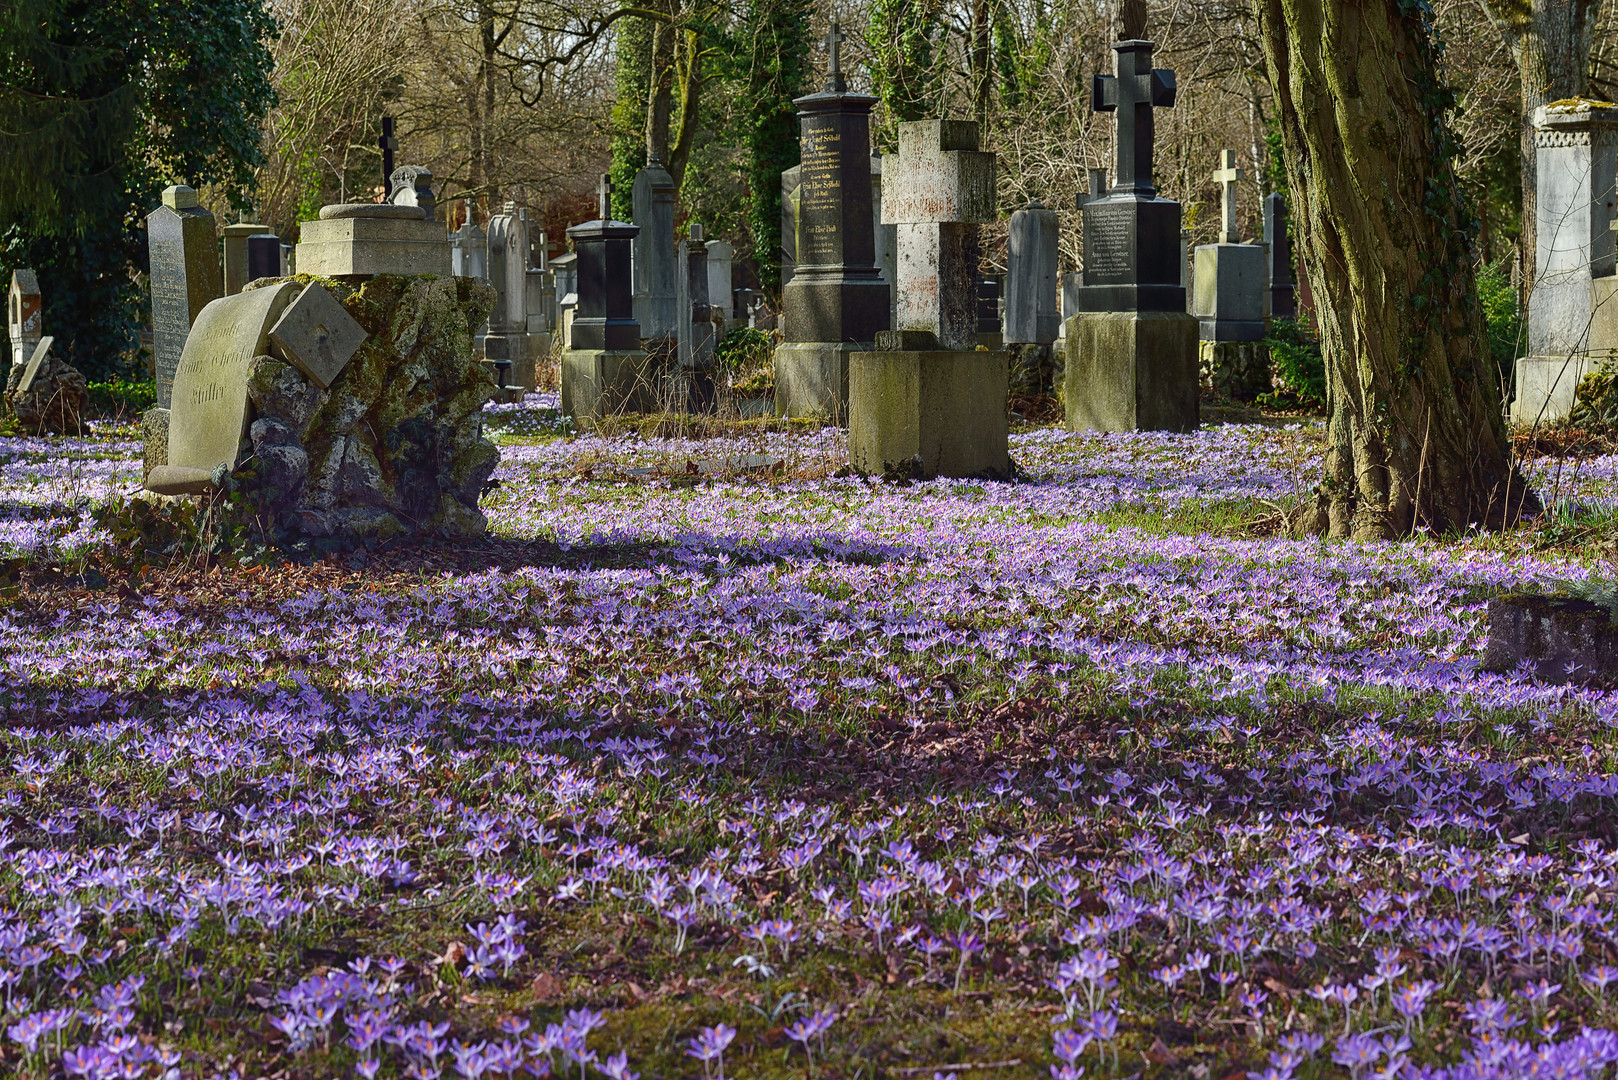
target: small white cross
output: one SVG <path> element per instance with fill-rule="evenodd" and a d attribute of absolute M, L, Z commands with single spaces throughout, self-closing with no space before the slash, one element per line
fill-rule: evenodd
<path fill-rule="evenodd" d="M 1243 175 L 1242 171 L 1236 164 L 1234 151 L 1225 150 L 1221 151 L 1221 167 L 1212 177 L 1222 184 L 1222 232 L 1220 243 L 1240 243 L 1237 225 L 1236 196 L 1236 185 Z"/>

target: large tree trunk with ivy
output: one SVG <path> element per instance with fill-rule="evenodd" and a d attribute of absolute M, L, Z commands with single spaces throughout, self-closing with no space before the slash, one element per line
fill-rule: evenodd
<path fill-rule="evenodd" d="M 1487 15 L 1505 35 L 1519 71 L 1521 106 L 1519 137 L 1522 191 L 1521 283 L 1525 297 L 1530 290 L 1536 266 L 1537 159 L 1532 116 L 1538 106 L 1567 98 L 1586 96 L 1589 86 L 1590 59 L 1600 0 L 1482 0 Z"/>
<path fill-rule="evenodd" d="M 808 70 L 808 26 L 812 8 L 811 0 L 751 0 L 745 23 L 746 70 L 744 78 L 745 132 L 748 184 L 751 196 L 748 209 L 752 248 L 762 288 L 773 303 L 778 301 L 781 284 L 781 173 L 799 163 L 799 124 L 793 99 L 805 92 Z"/>
<path fill-rule="evenodd" d="M 615 89 L 610 117 L 610 175 L 613 187 L 612 214 L 618 220 L 631 221 L 633 216 L 633 185 L 635 176 L 647 163 L 646 106 L 651 79 L 654 22 L 638 17 L 628 17 L 619 24 L 615 38 L 616 66 Z"/>
<path fill-rule="evenodd" d="M 1420 525 L 1442 530 L 1482 523 L 1497 526 L 1536 506 L 1513 465 L 1475 283 L 1470 237 L 1471 215 L 1463 204 L 1453 169 L 1454 144 L 1445 118 L 1452 99 L 1444 85 L 1431 29 L 1414 0 L 1255 0 L 1283 137 L 1299 255 L 1314 287 L 1327 374 L 1329 420 L 1325 473 L 1308 526 L 1341 538 L 1378 539 L 1407 534 Z"/>

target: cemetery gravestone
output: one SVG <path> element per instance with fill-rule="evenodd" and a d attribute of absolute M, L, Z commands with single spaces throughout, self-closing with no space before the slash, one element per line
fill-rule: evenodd
<path fill-rule="evenodd" d="M 421 207 L 383 203 L 332 204 L 321 208 L 318 220 L 302 222 L 295 256 L 300 274 L 344 279 L 353 282 L 380 274 L 451 276 L 451 252 L 446 227 L 424 217 Z"/>
<path fill-rule="evenodd" d="M 248 283 L 265 278 L 275 278 L 283 276 L 283 267 L 282 248 L 279 237 L 272 233 L 259 233 L 247 238 L 246 244 L 247 270 Z"/>
<path fill-rule="evenodd" d="M 1577 389 L 1586 374 L 1618 367 L 1618 264 L 1613 223 L 1618 207 L 1615 177 L 1618 172 L 1618 105 L 1578 99 L 1538 107 L 1533 114 L 1537 163 L 1536 240 L 1536 273 L 1527 311 L 1528 355 L 1516 359 L 1512 421 L 1522 424 L 1549 423 L 1566 418 L 1573 411 Z"/>
<path fill-rule="evenodd" d="M 168 444 L 165 462 L 149 470 L 146 488 L 164 495 L 199 494 L 209 489 L 215 468 L 235 469 L 247 430 L 248 384 L 253 359 L 268 352 L 270 330 L 300 286 L 293 282 L 282 282 L 214 300 L 204 308 L 193 325 L 175 373 L 168 425 Z"/>
<path fill-rule="evenodd" d="M 247 244 L 249 237 L 263 234 L 266 230 L 263 224 L 250 222 L 240 222 L 224 227 L 222 231 L 223 269 L 224 296 L 239 294 L 249 281 L 247 259 Z"/>
<path fill-rule="evenodd" d="M 1221 166 L 1213 176 L 1221 185 L 1221 242 L 1195 248 L 1194 313 L 1199 319 L 1199 373 L 1202 384 L 1224 399 L 1250 400 L 1271 388 L 1269 353 L 1262 340 L 1265 334 L 1266 274 L 1264 247 L 1241 242 L 1237 214 L 1237 184 L 1242 175 L 1231 150 L 1221 151 Z"/>
<path fill-rule="evenodd" d="M 1277 319 L 1293 319 L 1297 318 L 1296 289 L 1292 265 L 1292 245 L 1289 228 L 1288 207 L 1285 196 L 1277 192 L 1266 196 L 1264 203 L 1264 241 L 1268 250 L 1267 262 L 1270 297 L 1270 314 Z"/>
<path fill-rule="evenodd" d="M 1083 285 L 1082 263 L 1080 270 L 1062 275 L 1061 312 L 1062 324 L 1058 332 L 1059 337 L 1065 337 L 1067 320 L 1080 311 L 1079 300 L 1079 290 Z M 1083 208 L 1089 201 L 1105 198 L 1107 183 L 1105 169 L 1091 167 L 1088 171 L 1088 191 L 1078 193 L 1075 198 L 1075 209 L 1082 215 Z"/>
<path fill-rule="evenodd" d="M 781 247 L 780 251 L 781 277 L 783 287 L 791 280 L 796 268 L 797 254 L 797 206 L 801 182 L 802 166 L 795 166 L 781 173 Z"/>
<path fill-rule="evenodd" d="M 793 278 L 782 288 L 783 342 L 773 355 L 777 414 L 792 417 L 820 417 L 840 422 L 847 416 L 849 356 L 872 346 L 876 333 L 890 327 L 890 290 L 876 268 L 869 135 L 870 112 L 877 99 L 849 91 L 839 63 L 840 30 L 834 20 L 828 37 L 829 69 L 823 91 L 795 99 L 800 121 L 801 180 L 796 201 L 796 263 Z"/>
<path fill-rule="evenodd" d="M 708 288 L 707 248 L 701 224 L 692 223 L 688 238 L 681 241 L 678 247 L 678 263 L 677 296 L 682 317 L 679 325 L 678 354 L 679 373 L 675 389 L 679 400 L 677 411 L 695 413 L 711 411 L 716 403 L 714 333 Z"/>
<path fill-rule="evenodd" d="M 979 225 L 995 218 L 995 155 L 978 150 L 978 125 L 970 121 L 934 120 L 900 124 L 898 158 L 884 166 L 884 220 L 897 226 L 899 321 L 897 330 L 879 332 L 876 350 L 856 352 L 850 357 L 850 462 L 855 471 L 869 475 L 914 478 L 1009 475 L 1006 353 L 976 349 L 976 286 L 979 279 Z"/>
<path fill-rule="evenodd" d="M 888 285 L 889 303 L 889 327 L 897 324 L 897 226 L 882 222 L 882 154 L 874 151 L 871 158 L 872 209 L 874 245 L 874 261 L 883 282 Z"/>
<path fill-rule="evenodd" d="M 488 262 L 489 278 L 497 293 L 497 300 L 484 341 L 484 355 L 488 361 L 505 374 L 505 379 L 497 378 L 497 385 L 508 385 L 518 394 L 534 389 L 537 383 L 536 356 L 538 345 L 529 334 L 528 273 L 531 243 L 527 213 L 508 201 L 502 213 L 490 219 L 488 233 Z"/>
<path fill-rule="evenodd" d="M 13 271 L 8 293 L 8 337 L 11 344 L 11 364 L 14 368 L 27 363 L 42 335 L 42 299 L 35 272 L 26 268 Z"/>
<path fill-rule="evenodd" d="M 477 226 L 473 217 L 469 200 L 464 201 L 466 218 L 462 225 L 451 236 L 451 274 L 487 280 L 486 246 L 487 240 L 485 232 Z"/>
<path fill-rule="evenodd" d="M 1057 215 L 1036 199 L 1030 199 L 1024 207 L 1012 215 L 1008 233 L 1004 336 L 1012 358 L 1010 376 L 1012 391 L 1023 394 L 1044 394 L 1052 392 L 1051 344 L 1057 339 L 1060 323 L 1057 308 L 1058 228 Z"/>
<path fill-rule="evenodd" d="M 581 422 L 627 412 L 648 412 L 656 409 L 656 395 L 646 352 L 641 350 L 642 332 L 634 317 L 635 309 L 631 272 L 632 244 L 639 231 L 637 225 L 611 220 L 610 208 L 611 184 L 606 174 L 600 179 L 600 219 L 570 228 L 567 232 L 575 247 L 570 272 L 576 275 L 577 308 L 571 319 L 569 348 L 563 353 L 561 368 L 561 411 Z"/>
<path fill-rule="evenodd" d="M 1155 108 L 1172 106 L 1175 98 L 1173 72 L 1152 68 L 1152 42 L 1133 39 L 1114 43 L 1114 76 L 1096 75 L 1091 95 L 1097 111 L 1115 111 L 1116 168 L 1113 187 L 1103 198 L 1087 200 L 1083 208 L 1083 283 L 1076 291 L 1079 310 L 1066 324 L 1065 400 L 1069 430 L 1194 430 L 1198 425 L 1197 320 L 1186 312 L 1186 295 L 1181 279 L 1178 238 L 1182 216 L 1178 203 L 1157 197 L 1151 178 Z"/>
<path fill-rule="evenodd" d="M 633 223 L 639 230 L 633 241 L 633 287 L 635 319 L 644 338 L 674 342 L 678 335 L 677 271 L 675 254 L 675 191 L 673 180 L 655 155 L 636 175 L 632 191 Z"/>
<path fill-rule="evenodd" d="M 164 190 L 161 205 L 148 215 L 149 283 L 152 307 L 153 349 L 158 408 L 169 407 L 174 372 L 190 328 L 204 306 L 224 293 L 214 216 L 200 205 L 194 189 L 176 184 Z"/>
<path fill-rule="evenodd" d="M 707 241 L 707 268 L 709 301 L 713 308 L 716 332 L 722 334 L 735 317 L 733 291 L 733 276 L 734 246 L 724 239 Z"/>

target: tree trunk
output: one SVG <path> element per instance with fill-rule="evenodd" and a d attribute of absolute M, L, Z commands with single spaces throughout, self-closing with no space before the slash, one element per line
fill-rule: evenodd
<path fill-rule="evenodd" d="M 677 192 L 681 189 L 686 169 L 698 129 L 700 100 L 704 82 L 704 51 L 700 35 L 694 30 L 681 30 L 679 40 L 681 44 L 675 69 L 677 80 L 679 107 L 679 118 L 668 153 L 667 166 Z"/>
<path fill-rule="evenodd" d="M 971 35 L 969 54 L 969 66 L 973 115 L 979 124 L 980 138 L 987 138 L 992 85 L 990 37 L 995 4 L 993 0 L 972 0 Z"/>
<path fill-rule="evenodd" d="M 1529 295 L 1536 270 L 1536 243 L 1537 165 L 1532 114 L 1538 106 L 1566 98 L 1581 97 L 1588 92 L 1591 48 L 1599 9 L 1599 0 L 1483 0 L 1484 9 L 1493 23 L 1505 34 L 1519 71 L 1521 103 L 1519 138 L 1522 188 L 1521 295 Z"/>
<path fill-rule="evenodd" d="M 1475 283 L 1468 214 L 1453 171 L 1454 144 L 1445 118 L 1452 99 L 1441 83 L 1432 35 L 1414 4 L 1404 15 L 1397 0 L 1256 0 L 1268 69 L 1281 124 L 1299 255 L 1315 292 L 1328 386 L 1328 441 L 1325 474 L 1306 526 L 1340 537 L 1380 539 L 1408 534 L 1420 525 L 1441 531 L 1477 524 L 1499 526 L 1538 506 L 1512 463 Z"/>

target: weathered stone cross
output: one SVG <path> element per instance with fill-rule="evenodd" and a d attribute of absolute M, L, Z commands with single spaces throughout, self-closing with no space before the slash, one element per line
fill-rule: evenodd
<path fill-rule="evenodd" d="M 1222 184 L 1222 228 L 1220 243 L 1240 243 L 1237 225 L 1237 183 L 1243 176 L 1242 170 L 1236 165 L 1234 151 L 1224 150 L 1221 153 L 1221 168 L 1214 173 L 1213 179 Z"/>
<path fill-rule="evenodd" d="M 1144 40 L 1127 40 L 1113 44 L 1115 75 L 1095 75 L 1092 88 L 1093 108 L 1097 111 L 1116 111 L 1116 175 L 1112 191 L 1135 194 L 1149 198 L 1156 194 L 1151 180 L 1154 142 L 1153 110 L 1157 107 L 1171 107 L 1175 104 L 1176 90 L 1173 71 L 1152 68 L 1152 43 Z"/>
<path fill-rule="evenodd" d="M 846 92 L 847 86 L 840 69 L 840 60 L 839 45 L 846 39 L 836 19 L 832 19 L 826 41 L 829 57 L 827 87 L 828 91 Z"/>

